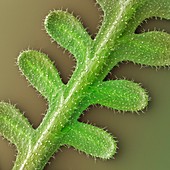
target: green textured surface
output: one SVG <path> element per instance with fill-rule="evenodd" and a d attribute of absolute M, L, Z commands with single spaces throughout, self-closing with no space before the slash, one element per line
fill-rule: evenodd
<path fill-rule="evenodd" d="M 84 170 L 89 169 L 89 165 L 93 169 L 104 169 L 109 170 L 114 168 L 117 169 L 138 169 L 141 167 L 147 169 L 169 169 L 168 158 L 168 145 L 169 141 L 168 130 L 169 115 L 168 104 L 169 99 L 168 90 L 169 86 L 168 75 L 168 71 L 160 70 L 157 72 L 153 69 L 144 68 L 140 70 L 140 67 L 134 66 L 129 64 L 121 67 L 121 69 L 116 69 L 116 75 L 121 77 L 124 76 L 142 83 L 152 95 L 153 100 L 148 110 L 145 115 L 138 116 L 129 114 L 123 116 L 115 114 L 114 117 L 112 112 L 105 109 L 102 110 L 96 109 L 96 114 L 94 109 L 87 115 L 85 115 L 84 120 L 89 119 L 93 122 L 101 126 L 108 126 L 110 132 L 117 136 L 120 142 L 120 153 L 116 156 L 116 160 L 105 162 L 97 160 L 97 165 L 93 159 L 87 159 L 85 155 L 80 155 L 76 152 L 72 152 L 69 150 L 64 149 L 65 152 L 57 154 L 56 163 L 52 163 L 51 168 L 58 167 L 62 170 L 76 169 L 80 169 Z M 5 37 L 2 42 L 3 60 L 7 63 L 6 68 L 2 62 L 2 78 L 1 98 L 5 100 L 10 99 L 13 103 L 17 103 L 22 110 L 26 110 L 28 117 L 32 117 L 31 120 L 36 127 L 41 120 L 40 113 L 45 111 L 45 104 L 40 97 L 39 99 L 34 91 L 34 90 L 26 88 L 26 84 L 23 79 L 22 82 L 18 75 L 17 68 L 13 66 L 14 61 L 20 50 L 20 48 L 24 48 L 22 43 L 25 42 L 26 47 L 30 46 L 37 48 L 41 47 L 48 54 L 54 55 L 58 54 L 58 60 L 63 61 L 56 50 L 54 44 L 52 48 L 50 43 L 45 45 L 43 43 L 39 38 L 38 33 L 40 34 L 38 28 L 34 36 L 30 38 L 22 40 L 23 35 L 21 30 L 19 32 L 18 27 L 12 30 L 21 34 L 20 38 L 13 34 L 9 37 Z M 66 3 L 66 7 L 74 8 L 75 3 L 79 11 L 78 14 L 82 12 L 78 8 L 84 5 L 80 2 L 73 2 L 72 6 L 67 2 L 63 2 L 57 6 L 56 4 L 50 4 L 52 9 L 53 8 Z M 14 45 L 11 42 L 11 48 L 14 50 L 8 51 L 9 43 L 7 47 L 7 42 L 10 42 L 11 36 L 15 36 L 12 38 Z M 4 165 L 4 161 L 0 161 L 0 168 L 5 169 L 4 167 L 8 164 Z M 41 13 L 38 19 L 39 23 L 43 14 Z M 11 71 L 4 75 L 4 72 L 9 70 L 9 67 Z M 68 164 L 63 164 L 63 160 L 68 161 Z M 89 2 L 89 6 L 93 7 L 91 0 Z M 57 66 L 64 70 L 64 63 L 63 68 L 56 63 Z M 91 25 L 91 32 L 95 31 Z M 44 43 L 48 42 L 44 36 Z M 5 56 L 11 56 L 11 60 L 8 58 Z M 26 28 L 23 33 L 28 36 L 25 32 Z M 21 1 L 19 5 L 23 5 Z M 39 9 L 38 4 L 36 9 Z M 69 75 L 65 73 L 66 77 Z M 84 163 L 82 166 L 82 159 Z M 36 116 L 37 116 L 39 121 L 38 122 Z M 7 1 L 3 3 L 9 3 Z M 30 9 L 31 7 L 31 1 L 30 3 Z M 93 9 L 91 13 L 94 13 Z M 39 113 L 39 117 L 36 113 Z M 44 7 L 48 7 L 44 5 Z M 49 49 L 53 48 L 53 50 Z"/>

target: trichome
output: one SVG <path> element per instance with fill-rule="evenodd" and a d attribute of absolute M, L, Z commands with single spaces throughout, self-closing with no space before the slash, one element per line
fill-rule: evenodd
<path fill-rule="evenodd" d="M 104 81 L 104 79 L 113 67 L 123 61 L 131 61 L 138 64 L 157 67 L 170 65 L 170 36 L 167 32 L 156 31 L 146 32 L 139 34 L 135 34 L 136 28 L 146 19 L 152 17 L 157 17 L 170 19 L 170 0 L 97 0 L 97 1 L 104 13 L 103 17 L 103 21 L 96 36 L 93 40 L 78 19 L 66 11 L 58 10 L 51 11 L 45 19 L 44 25 L 46 31 L 52 39 L 62 47 L 69 51 L 76 59 L 76 67 L 71 78 L 67 84 L 63 83 L 56 68 L 47 55 L 39 51 L 31 50 L 22 51 L 17 61 L 20 70 L 33 87 L 35 87 L 48 102 L 48 109 L 41 123 L 38 128 L 34 129 L 20 111 L 10 104 L 4 102 L 0 102 L 0 131 L 1 135 L 12 143 L 17 146 L 17 157 L 14 165 L 13 170 L 42 170 L 54 153 L 63 145 L 68 145 L 91 156 L 106 159 L 112 158 L 116 152 L 117 146 L 117 140 L 110 134 L 104 130 L 92 125 L 77 121 L 80 116 L 90 105 L 97 104 L 121 111 L 129 111 L 136 112 L 145 108 L 148 103 L 148 96 L 145 90 L 137 83 L 123 79 Z"/>

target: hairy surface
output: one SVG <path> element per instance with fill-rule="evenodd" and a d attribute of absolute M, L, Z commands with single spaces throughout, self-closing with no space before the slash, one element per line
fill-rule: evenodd
<path fill-rule="evenodd" d="M 74 55 L 77 62 L 76 68 L 70 80 L 66 85 L 62 82 L 58 72 L 48 56 L 38 51 L 31 50 L 23 51 L 19 56 L 17 62 L 20 70 L 33 87 L 35 87 L 48 102 L 48 110 L 41 123 L 37 129 L 33 129 L 27 120 L 20 111 L 10 104 L 4 102 L 0 102 L 0 134 L 16 146 L 18 150 L 18 155 L 13 170 L 42 170 L 52 155 L 63 145 L 68 145 L 91 156 L 106 159 L 110 159 L 115 155 L 117 147 L 117 142 L 113 136 L 104 130 L 92 125 L 79 122 L 78 119 L 84 110 L 93 104 L 99 104 L 116 110 L 137 112 L 145 108 L 148 104 L 149 97 L 144 89 L 138 84 L 134 82 L 126 80 L 117 80 L 103 81 L 110 70 L 120 62 L 125 61 L 131 61 L 138 64 L 153 66 L 166 66 L 170 65 L 170 34 L 157 31 L 147 32 L 137 35 L 134 33 L 139 24 L 144 20 L 151 17 L 157 17 L 170 19 L 170 0 L 96 0 L 104 12 L 103 21 L 99 31 L 94 40 L 90 36 L 86 31 L 81 23 L 71 14 L 66 11 L 57 10 L 51 11 L 46 18 L 44 23 L 46 31 L 54 41 Z"/>

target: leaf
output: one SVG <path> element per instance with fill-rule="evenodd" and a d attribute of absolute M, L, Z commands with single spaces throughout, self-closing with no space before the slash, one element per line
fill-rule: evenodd
<path fill-rule="evenodd" d="M 116 147 L 117 149 L 116 142 L 110 134 L 103 130 L 97 127 L 91 125 L 78 122 L 77 122 L 70 126 L 69 125 L 69 130 L 63 139 L 64 143 L 68 145 L 72 146 L 77 149 L 84 152 L 89 155 L 100 158 L 107 159 L 111 158 L 116 152 Z"/>
<path fill-rule="evenodd" d="M 51 61 L 49 60 L 48 56 L 40 52 L 32 50 L 28 50 L 21 53 L 18 59 L 18 63 L 19 67 L 22 72 L 33 86 L 49 101 L 51 101 L 54 96 L 62 89 L 64 84 L 63 84 L 57 71 L 55 67 Z"/>
<path fill-rule="evenodd" d="M 80 22 L 72 15 L 70 13 L 58 10 L 59 11 L 53 11 L 49 13 L 45 20 L 45 28 L 47 32 L 52 38 L 54 40 L 61 46 L 63 47 L 73 54 L 76 58 L 78 62 L 78 63 L 83 61 L 84 63 L 85 57 L 89 57 L 89 49 L 91 48 L 91 44 L 92 42 L 91 38 L 86 31 Z"/>
<path fill-rule="evenodd" d="M 125 111 L 137 111 L 143 109 L 147 106 L 148 102 L 148 96 L 145 91 L 145 90 L 141 88 L 138 84 L 130 81 L 124 80 L 112 80 L 110 81 L 102 82 L 102 83 L 95 85 L 97 86 L 92 87 L 91 92 L 89 96 L 90 99 L 92 104 L 98 104 L 102 105 L 115 109 Z"/>
<path fill-rule="evenodd" d="M 158 17 L 166 19 L 170 19 L 170 1 L 168 0 L 147 0 L 136 12 L 134 16 L 128 23 L 127 30 L 126 32 L 129 33 L 134 33 L 136 29 L 145 19 L 153 17 Z"/>
<path fill-rule="evenodd" d="M 34 134 L 34 130 L 31 126 L 27 119 L 20 113 L 20 111 L 10 104 L 4 102 L 0 102 L 0 134 L 10 141 L 12 143 L 16 145 L 18 149 L 20 149 L 24 148 L 28 141 L 33 135 Z"/>
<path fill-rule="evenodd" d="M 131 61 L 135 63 L 153 66 L 166 66 L 170 65 L 170 36 L 168 33 L 162 32 L 158 32 L 154 31 L 156 32 L 150 32 L 139 34 L 135 34 L 127 36 L 122 37 L 119 41 L 119 44 L 115 51 L 113 51 L 111 55 L 113 58 L 118 57 L 122 58 L 122 60 L 126 60 Z"/>
<path fill-rule="evenodd" d="M 139 2 L 129 0 L 97 0 L 97 1 L 100 5 L 102 8 L 104 12 L 103 21 L 100 29 L 97 35 L 94 40 L 95 41 L 94 45 L 94 49 L 98 51 L 96 55 L 102 54 L 100 55 L 108 55 L 111 50 L 113 50 L 116 40 L 120 37 L 126 28 L 128 21 L 132 18 L 133 14 L 136 10 L 138 8 L 145 2 L 141 1 Z"/>

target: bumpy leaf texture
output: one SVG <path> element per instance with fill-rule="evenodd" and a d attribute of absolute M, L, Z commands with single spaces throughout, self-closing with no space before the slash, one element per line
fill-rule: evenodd
<path fill-rule="evenodd" d="M 125 111 L 138 111 L 146 107 L 148 103 L 148 96 L 145 90 L 138 84 L 127 80 L 119 80 L 103 81 L 104 77 L 112 68 L 113 64 L 123 61 L 132 61 L 135 63 L 153 66 L 165 66 L 170 65 L 170 35 L 164 32 L 160 32 L 156 31 L 144 33 L 137 35 L 134 33 L 136 29 L 146 18 L 155 17 L 170 19 L 170 0 L 145 0 L 140 1 L 126 0 L 96 0 L 104 11 L 103 22 L 97 35 L 93 41 L 87 32 L 77 18 L 65 11 L 51 11 L 45 20 L 45 28 L 50 37 L 60 45 L 74 55 L 77 61 L 76 69 L 72 77 L 68 83 L 69 85 L 73 82 L 76 82 L 80 75 L 91 72 L 91 77 L 97 80 L 84 89 L 83 96 L 87 101 L 84 105 L 99 104 L 113 109 Z M 46 54 L 33 50 L 29 50 L 21 53 L 18 59 L 18 65 L 21 71 L 30 83 L 34 87 L 49 101 L 49 109 L 46 114 L 50 117 L 48 113 L 52 114 L 52 108 L 57 108 L 60 103 L 55 102 L 57 98 L 61 98 L 64 102 L 64 94 L 69 86 L 63 84 L 57 70 Z M 103 130 L 89 124 L 81 123 L 76 120 L 71 120 L 63 129 L 61 133 L 63 133 L 62 144 L 71 146 L 92 156 L 107 159 L 111 158 L 116 152 L 116 140 L 110 134 Z M 6 138 L 17 146 L 21 151 L 27 142 L 31 141 L 35 132 L 27 120 L 14 106 L 1 102 L 0 105 L 0 133 Z M 88 64 L 94 62 L 96 65 L 92 68 L 98 68 L 100 63 L 106 60 L 101 69 L 101 77 L 93 70 L 89 70 Z M 63 112 L 63 120 L 67 118 Z M 74 88 L 69 91 L 74 92 Z M 76 108 L 78 110 L 79 105 L 77 105 Z M 82 99 L 80 102 L 86 101 Z"/>

